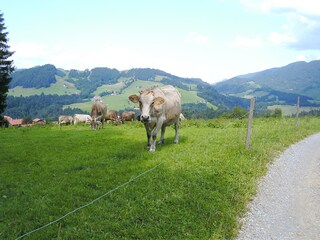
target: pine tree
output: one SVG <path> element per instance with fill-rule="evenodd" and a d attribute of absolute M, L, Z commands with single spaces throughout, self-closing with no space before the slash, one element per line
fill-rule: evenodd
<path fill-rule="evenodd" d="M 6 107 L 6 101 L 9 84 L 11 80 L 11 74 L 14 70 L 13 61 L 8 59 L 13 55 L 14 52 L 9 51 L 8 38 L 7 39 L 8 32 L 5 32 L 6 28 L 4 22 L 3 13 L 0 12 L 0 114 L 3 113 Z"/>

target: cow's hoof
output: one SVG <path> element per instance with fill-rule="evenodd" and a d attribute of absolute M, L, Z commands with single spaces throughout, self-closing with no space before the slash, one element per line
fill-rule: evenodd
<path fill-rule="evenodd" d="M 150 147 L 149 152 L 155 152 L 155 148 Z"/>
<path fill-rule="evenodd" d="M 159 141 L 158 142 L 159 145 L 164 144 L 164 140 L 161 140 Z"/>

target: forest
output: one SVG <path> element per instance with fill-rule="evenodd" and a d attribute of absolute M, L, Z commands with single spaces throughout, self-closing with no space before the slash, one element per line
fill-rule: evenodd
<path fill-rule="evenodd" d="M 56 82 L 56 75 L 60 76 L 64 76 L 64 72 L 57 70 L 55 66 L 50 64 L 46 64 L 46 65 L 36 67 L 28 69 L 20 70 L 15 71 L 12 75 L 11 74 L 12 80 L 9 85 L 10 88 L 13 88 L 17 86 L 21 86 L 27 88 L 43 88 L 50 87 L 51 84 Z"/>
<path fill-rule="evenodd" d="M 80 109 L 76 108 L 69 108 L 63 109 L 63 105 L 69 104 L 77 102 L 81 100 L 78 95 L 65 95 L 61 96 L 57 95 L 46 95 L 42 94 L 28 97 L 16 97 L 8 96 L 7 100 L 8 104 L 4 114 L 13 118 L 25 118 L 23 117 L 37 118 L 35 117 L 51 120 L 57 120 L 59 115 L 72 115 L 76 113 L 86 113 Z"/>

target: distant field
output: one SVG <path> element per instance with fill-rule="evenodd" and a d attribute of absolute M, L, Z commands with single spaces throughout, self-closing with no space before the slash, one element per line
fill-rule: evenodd
<path fill-rule="evenodd" d="M 285 116 L 291 116 L 296 114 L 297 112 L 297 108 L 296 106 L 286 105 L 275 105 L 267 107 L 269 108 L 267 109 L 271 110 L 275 110 L 276 108 L 280 108 L 282 111 L 282 115 Z M 311 111 L 312 110 L 320 110 L 320 107 L 300 107 L 300 112 L 304 111 L 307 112 Z"/>
<path fill-rule="evenodd" d="M 59 77 L 57 77 L 57 82 L 53 84 L 51 84 L 50 88 L 37 88 L 39 89 L 33 88 L 24 88 L 20 86 L 18 86 L 12 89 L 9 89 L 9 93 L 8 94 L 12 96 L 19 97 L 20 95 L 24 96 L 41 95 L 42 93 L 46 95 L 50 94 L 65 95 L 79 93 L 79 90 L 76 89 L 72 83 L 66 82 L 63 78 Z"/>
<path fill-rule="evenodd" d="M 212 120 L 182 121 L 179 144 L 173 144 L 174 131 L 170 126 L 166 132 L 165 144 L 157 147 L 156 153 L 149 153 L 145 148 L 146 142 L 145 130 L 140 122 L 134 122 L 117 126 L 109 124 L 102 130 L 92 131 L 89 126 L 64 126 L 60 129 L 56 125 L 41 127 L 19 128 L 0 128 L 0 239 L 15 239 L 47 224 L 52 223 L 41 230 L 31 233 L 24 239 L 222 239 L 235 239 L 239 226 L 238 220 L 246 211 L 246 205 L 252 199 L 257 187 L 257 181 L 266 173 L 268 164 L 282 151 L 291 144 L 309 135 L 320 131 L 319 118 L 301 118 L 299 128 L 295 129 L 295 119 L 258 118 L 253 120 L 252 145 L 251 150 L 245 150 L 245 142 L 247 121 L 218 119 Z M 52 222 L 69 213 L 71 214 L 56 222 Z M 71 213 L 76 209 L 88 205 L 82 209 Z"/>
<path fill-rule="evenodd" d="M 99 95 L 104 92 L 109 91 L 120 91 L 120 89 L 124 87 L 125 84 L 122 82 L 120 82 L 115 84 L 109 85 L 104 85 L 100 87 L 98 87 L 96 91 L 95 90 L 94 95 Z"/>

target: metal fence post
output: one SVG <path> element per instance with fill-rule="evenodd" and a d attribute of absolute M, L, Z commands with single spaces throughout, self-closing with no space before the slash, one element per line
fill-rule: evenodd
<path fill-rule="evenodd" d="M 250 147 L 250 142 L 252 126 L 253 117 L 255 101 L 255 97 L 251 98 L 250 106 L 250 110 L 249 114 L 248 123 L 247 133 L 246 142 L 246 149 L 249 149 Z"/>
<path fill-rule="evenodd" d="M 296 128 L 300 127 L 299 126 L 299 119 L 300 105 L 300 96 L 298 96 L 297 102 L 297 106 L 296 121 Z"/>

